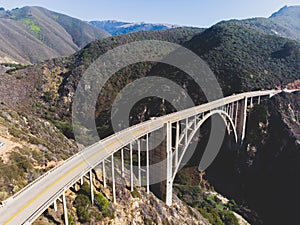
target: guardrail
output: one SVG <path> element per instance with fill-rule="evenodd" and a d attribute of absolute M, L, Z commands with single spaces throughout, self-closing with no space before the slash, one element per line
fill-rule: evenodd
<path fill-rule="evenodd" d="M 165 121 L 172 120 L 171 118 L 181 117 L 180 115 L 188 116 L 192 116 L 209 110 L 219 107 L 219 104 L 222 105 L 237 101 L 241 100 L 246 97 L 256 97 L 269 95 L 271 96 L 279 93 L 283 90 L 268 90 L 266 91 L 259 91 L 243 93 L 230 96 L 197 106 L 177 112 L 166 115 L 161 117 L 157 117 L 155 120 L 151 120 L 147 121 L 134 125 L 112 135 L 101 140 L 88 147 L 77 153 L 72 156 L 59 165 L 53 168 L 26 186 L 18 192 L 12 196 L 2 202 L 2 205 L 0 205 L 0 208 L 6 205 L 10 201 L 16 198 L 27 190 L 35 184 L 55 171 L 62 166 L 65 165 L 73 159 L 87 152 L 94 147 L 110 139 L 118 138 L 118 136 L 124 132 L 135 129 L 139 127 L 145 127 L 148 125 L 150 126 L 153 122 L 158 123 L 158 127 L 162 127 Z M 65 189 L 68 184 L 72 182 L 71 186 L 78 181 L 84 174 L 88 173 L 91 167 L 83 171 L 69 182 L 64 188 L 59 190 L 54 196 L 61 195 L 62 191 L 61 190 Z M 111 152 L 103 157 L 105 159 L 99 160 L 100 162 L 109 157 L 113 153 L 120 149 L 116 149 L 112 152 Z M 212 108 L 212 106 L 218 102 L 218 106 Z M 40 208 L 44 208 L 44 204 Z M 145 132 L 149 134 L 149 131 Z M 127 144 L 125 143 L 123 147 Z M 54 200 L 50 203 L 52 204 Z"/>

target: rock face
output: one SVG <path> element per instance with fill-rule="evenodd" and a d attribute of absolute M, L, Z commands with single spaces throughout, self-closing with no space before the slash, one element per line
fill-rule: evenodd
<path fill-rule="evenodd" d="M 185 203 L 178 199 L 176 195 L 172 196 L 174 201 L 171 207 L 166 206 L 162 201 L 157 198 L 151 193 L 147 194 L 144 189 L 139 189 L 139 191 L 141 198 L 135 198 L 129 197 L 129 199 L 124 195 L 125 198 L 120 201 L 115 207 L 115 217 L 116 217 L 112 223 L 117 225 L 122 224 L 169 224 L 204 225 L 209 224 L 198 211 L 186 205 Z M 127 195 L 131 193 L 126 189 Z"/>
<path fill-rule="evenodd" d="M 298 191 L 300 187 L 297 177 L 299 177 L 299 163 L 300 158 L 299 149 L 299 114 L 300 110 L 299 103 L 299 94 L 284 94 L 275 97 L 267 101 L 261 108 L 255 107 L 248 118 L 247 125 L 246 138 L 244 144 L 238 154 L 233 152 L 228 148 L 224 147 L 221 151 L 217 159 L 208 170 L 206 177 L 216 189 L 226 196 L 234 199 L 239 203 L 247 205 L 257 213 L 244 211 L 244 215 L 251 224 L 296 224 L 298 220 L 297 207 L 300 196 Z"/>

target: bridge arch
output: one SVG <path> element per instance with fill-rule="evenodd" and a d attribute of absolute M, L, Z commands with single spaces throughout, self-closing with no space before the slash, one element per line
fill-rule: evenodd
<path fill-rule="evenodd" d="M 203 124 L 205 122 L 214 115 L 218 115 L 221 117 L 225 124 L 228 132 L 230 135 L 230 128 L 228 125 L 228 121 L 233 129 L 233 131 L 236 143 L 238 142 L 238 138 L 237 131 L 236 127 L 232 119 L 228 113 L 222 110 L 218 110 L 220 109 L 211 111 L 203 116 L 199 122 L 197 123 L 195 127 L 190 134 L 187 140 L 187 143 L 184 145 L 182 153 L 180 156 L 173 172 L 173 175 L 172 180 L 174 181 L 176 175 L 179 169 L 180 165 L 187 150 L 193 138 L 196 134 L 200 128 Z M 191 128 L 192 124 L 191 125 L 185 128 L 182 135 L 189 129 Z"/>

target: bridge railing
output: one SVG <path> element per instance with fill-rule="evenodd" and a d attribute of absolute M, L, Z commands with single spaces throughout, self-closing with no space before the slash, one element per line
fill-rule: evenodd
<path fill-rule="evenodd" d="M 282 92 L 281 90 L 267 90 L 265 91 L 257 91 L 238 94 L 230 96 L 197 106 L 187 109 L 181 110 L 183 111 L 172 113 L 158 118 L 154 121 L 158 122 L 159 122 L 163 125 L 164 122 L 170 120 L 170 122 L 176 121 L 183 119 L 180 117 L 190 117 L 196 114 L 208 111 L 218 107 L 224 104 L 229 104 L 229 103 L 241 100 L 246 97 L 253 97 L 264 96 L 268 95 L 275 94 Z M 18 192 L 9 198 L 3 201 L 1 207 L 2 207 L 8 202 L 16 198 L 25 191 L 44 178 L 56 170 L 70 161 L 74 158 L 96 146 L 100 144 L 97 142 L 92 145 L 81 151 L 80 151 L 69 158 L 59 165 L 53 168 L 26 186 Z M 145 127 L 153 122 L 153 121 L 149 120 L 132 126 L 125 129 L 101 140 L 100 142 L 103 142 L 109 139 L 115 138 L 121 133 L 126 130 L 131 129 L 135 129 L 139 127 Z M 110 156 L 112 154 L 111 152 L 105 155 L 104 159 Z M 218 103 L 220 104 L 214 107 L 210 105 Z M 117 148 L 113 153 L 118 150 Z M 127 144 L 125 142 L 124 146 Z M 138 138 L 140 137 L 135 137 Z"/>

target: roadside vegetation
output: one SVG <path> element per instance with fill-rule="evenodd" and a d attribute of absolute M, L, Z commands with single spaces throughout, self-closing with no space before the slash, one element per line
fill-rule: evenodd
<path fill-rule="evenodd" d="M 239 223 L 233 212 L 238 210 L 238 207 L 234 201 L 230 201 L 226 204 L 222 203 L 222 201 L 216 196 L 212 194 L 213 190 L 212 188 L 206 185 L 204 188 L 201 184 L 196 185 L 194 180 L 190 177 L 190 173 L 186 172 L 186 170 L 181 170 L 183 171 L 179 171 L 175 179 L 174 189 L 176 194 L 179 198 L 185 202 L 190 206 L 198 210 L 211 224 L 216 225 L 238 225 Z"/>

